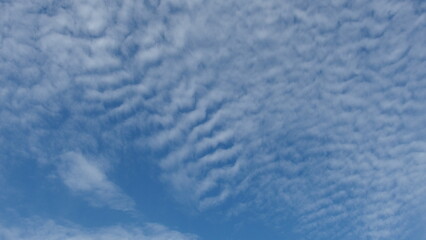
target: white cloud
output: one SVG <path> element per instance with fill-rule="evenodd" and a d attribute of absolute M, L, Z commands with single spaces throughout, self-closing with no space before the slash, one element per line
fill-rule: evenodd
<path fill-rule="evenodd" d="M 290 208 L 298 217 L 300 229 L 314 237 L 322 232 L 329 238 L 381 239 L 395 237 L 409 227 L 402 226 L 425 198 L 425 104 L 426 99 L 424 46 L 425 24 L 424 4 L 413 1 L 272 1 L 217 1 L 211 2 L 173 1 L 108 1 L 108 6 L 102 1 L 58 7 L 47 1 L 37 4 L 26 1 L 1 2 L 1 73 L 3 79 L 0 100 L 1 129 L 20 129 L 10 141 L 17 141 L 40 158 L 50 159 L 60 153 L 75 149 L 88 150 L 97 148 L 99 141 L 113 150 L 125 146 L 157 151 L 163 179 L 183 201 L 190 201 L 200 209 L 213 208 L 227 201 L 238 201 L 232 206 L 245 206 L 279 222 Z M 76 160 L 64 160 L 60 176 L 73 191 L 92 194 L 95 199 L 106 196 L 116 199 L 126 199 L 116 186 L 107 179 L 103 168 L 77 154 Z M 52 13 L 40 15 L 33 14 L 44 7 L 51 7 Z M 106 205 L 115 208 L 128 208 L 124 205 L 106 201 Z M 29 132 L 28 143 L 19 140 Z"/>
<path fill-rule="evenodd" d="M 87 229 L 77 226 L 69 224 L 65 225 L 61 225 L 49 220 L 27 220 L 25 223 L 19 226 L 12 226 L 0 225 L 0 238 L 3 240 L 83 240 L 165 240 L 194 240 L 199 239 L 195 236 L 190 234 L 185 234 L 171 230 L 159 224 L 147 224 L 142 227 L 118 226 L 114 226 L 95 229 Z"/>
<path fill-rule="evenodd" d="M 96 206 L 107 206 L 113 209 L 127 211 L 134 210 L 134 203 L 132 199 L 123 193 L 119 187 L 109 180 L 106 174 L 105 166 L 102 166 L 100 162 L 89 160 L 86 157 L 79 153 L 73 152 L 69 152 L 62 155 L 61 158 L 58 169 L 58 173 L 61 179 L 70 190 L 81 195 L 90 201 L 90 203 Z"/>

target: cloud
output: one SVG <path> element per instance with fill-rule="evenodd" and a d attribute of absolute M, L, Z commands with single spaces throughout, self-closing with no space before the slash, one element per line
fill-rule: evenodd
<path fill-rule="evenodd" d="M 86 157 L 79 153 L 73 152 L 69 152 L 61 156 L 61 161 L 58 168 L 58 174 L 66 186 L 72 191 L 81 195 L 90 201 L 91 204 L 95 206 L 107 206 L 113 209 L 127 211 L 134 210 L 134 203 L 132 199 L 123 193 L 121 189 L 108 179 L 105 171 L 105 167 L 99 162 L 93 161 L 89 161 Z"/>
<path fill-rule="evenodd" d="M 119 226 L 114 226 L 96 229 L 86 229 L 76 225 L 68 224 L 62 225 L 50 220 L 42 220 L 28 220 L 20 226 L 10 226 L 0 225 L 0 238 L 6 240 L 14 240 L 16 239 L 25 240 L 104 240 L 128 239 L 129 240 L 193 240 L 198 239 L 195 235 L 185 234 L 171 230 L 161 225 L 152 223 L 141 227 Z"/>
<path fill-rule="evenodd" d="M 412 37 L 424 35 L 424 13 L 415 13 L 416 6 L 408 2 L 400 3 L 384 0 L 380 6 L 361 1 L 351 4 L 298 3 L 269 1 L 246 4 L 235 1 L 206 7 L 203 19 L 210 24 L 207 33 L 193 25 L 194 37 L 210 44 L 191 47 L 193 55 L 182 54 L 184 60 L 201 55 L 190 63 L 200 67 L 185 75 L 185 80 L 170 85 L 175 86 L 170 92 L 164 91 L 167 108 L 156 110 L 172 119 L 152 135 L 152 145 L 168 152 L 160 162 L 165 180 L 176 190 L 176 195 L 197 204 L 200 209 L 220 207 L 223 202 L 247 204 L 267 219 L 277 218 L 279 223 L 293 208 L 298 216 L 300 230 L 310 238 L 321 236 L 325 238 L 384 239 L 400 236 L 410 227 L 402 224 L 410 219 L 419 200 L 425 198 L 424 179 L 418 172 L 426 169 L 421 159 L 424 153 L 424 101 L 425 84 L 422 80 L 425 72 L 420 66 L 425 63 L 412 49 L 421 47 Z M 169 69 L 166 63 L 157 70 Z M 214 139 L 211 145 L 203 144 Z"/>
<path fill-rule="evenodd" d="M 425 100 L 426 92 L 424 63 L 425 6 L 418 1 L 320 1 L 218 1 L 214 3 L 170 0 L 166 1 L 102 1 L 66 3 L 58 1 L 17 1 L 1 3 L 1 46 L 0 50 L 2 86 L 0 93 L 1 135 L 8 138 L 8 143 L 27 150 L 42 162 L 57 164 L 53 159 L 59 154 L 76 149 L 96 155 L 101 147 L 118 153 L 123 148 L 140 150 L 141 161 L 150 161 L 161 169 L 161 178 L 178 200 L 203 210 L 229 206 L 229 212 L 252 211 L 259 218 L 281 225 L 285 216 L 297 216 L 299 230 L 311 239 L 401 239 L 410 229 L 409 220 L 424 209 L 425 187 Z M 116 209 L 127 209 L 120 199 L 126 199 L 114 184 L 108 180 L 102 167 L 78 154 L 72 153 L 61 158 L 60 176 L 73 191 L 91 195 L 93 199 L 116 199 L 102 203 Z M 1 147 L 8 156 L 17 156 L 11 153 L 13 148 Z"/>

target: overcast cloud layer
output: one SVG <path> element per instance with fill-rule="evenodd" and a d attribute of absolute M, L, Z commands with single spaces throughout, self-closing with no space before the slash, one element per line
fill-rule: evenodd
<path fill-rule="evenodd" d="M 426 234 L 417 232 L 426 222 L 420 217 L 425 214 L 426 182 L 426 2 L 411 0 L 346 1 L 342 0 L 312 1 L 298 0 L 228 1 L 178 0 L 103 0 L 81 1 L 37 0 L 0 1 L 0 165 L 0 175 L 7 176 L 8 169 L 24 161 L 31 161 L 48 173 L 46 177 L 62 184 L 70 193 L 82 198 L 91 207 L 122 211 L 128 214 L 140 214 L 134 199 L 116 183 L 118 176 L 126 175 L 124 166 L 131 168 L 144 164 L 152 166 L 156 181 L 167 190 L 171 205 L 186 206 L 199 214 L 219 212 L 233 224 L 232 219 L 246 214 L 281 233 L 283 239 L 297 233 L 304 239 L 423 239 Z M 108 226 L 99 230 L 83 230 L 78 227 L 65 227 L 44 219 L 57 232 L 49 234 L 21 223 L 13 229 L 0 226 L 0 233 L 8 239 L 61 239 L 66 235 L 71 239 L 192 239 L 164 227 L 152 236 L 140 229 Z M 0 177 L 0 185 L 9 185 L 7 177 Z M 289 222 L 295 223 L 290 232 L 285 226 Z M 134 153 L 132 159 L 122 156 L 129 152 Z M 6 200 L 11 192 L 0 191 Z M 212 239 L 201 233 L 200 239 Z"/>

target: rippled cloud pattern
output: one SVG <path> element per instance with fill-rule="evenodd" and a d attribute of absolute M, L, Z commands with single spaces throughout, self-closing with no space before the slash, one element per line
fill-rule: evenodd
<path fill-rule="evenodd" d="M 275 232 L 280 239 L 424 239 L 426 180 L 426 2 L 414 0 L 397 1 L 335 0 L 317 1 L 297 0 L 232 1 L 176 0 L 117 0 L 68 1 L 64 0 L 16 1 L 2 0 L 0 4 L 0 165 L 0 204 L 10 218 L 0 219 L 0 238 L 8 239 L 214 239 L 212 232 L 220 232 L 224 221 L 228 232 L 245 231 L 241 218 L 248 218 Z M 37 196 L 43 201 L 52 197 L 41 186 L 55 184 L 63 196 L 72 196 L 96 211 L 117 212 L 113 222 L 95 228 L 82 222 L 71 223 L 60 214 L 49 214 L 49 207 L 21 210 L 21 205 L 13 201 L 15 192 L 28 196 L 32 176 L 39 178 Z M 142 212 L 141 206 L 161 208 L 160 203 L 173 208 L 188 221 L 188 226 L 159 217 Z M 132 189 L 150 184 L 155 189 L 162 189 L 165 201 L 141 201 Z M 127 172 L 141 166 L 154 183 L 145 183 Z M 209 226 L 188 228 L 201 218 L 208 219 Z M 122 225 L 124 220 L 132 222 L 130 227 Z M 241 239 L 233 234 L 226 239 Z"/>

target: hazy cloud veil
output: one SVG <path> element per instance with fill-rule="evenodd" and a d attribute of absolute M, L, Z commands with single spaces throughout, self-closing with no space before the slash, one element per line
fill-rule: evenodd
<path fill-rule="evenodd" d="M 33 1 L 0 1 L 0 163 L 30 158 L 45 166 L 50 166 L 54 175 L 71 190 L 81 195 L 94 206 L 106 206 L 115 210 L 136 211 L 134 201 L 107 176 L 120 161 L 117 157 L 124 148 L 140 153 L 140 159 L 132 159 L 135 163 L 147 161 L 159 169 L 159 179 L 179 203 L 193 205 L 199 211 L 224 209 L 228 218 L 248 211 L 269 224 L 279 226 L 289 215 L 294 216 L 296 230 L 308 239 L 407 239 L 424 223 L 419 220 L 425 212 L 426 184 L 426 4 L 422 1 L 365 0 L 287 1 L 267 0 L 260 1 L 146 0 L 107 0 L 77 1 L 47 0 Z M 144 230 L 117 227 L 87 233 L 83 230 L 62 226 L 50 222 L 59 235 L 66 231 L 81 235 L 83 239 L 98 239 L 96 234 L 117 234 L 127 239 L 190 239 L 195 237 L 174 232 L 178 237 L 146 237 Z M 22 230 L 0 229 L 0 235 L 12 240 Z M 167 228 L 158 226 L 163 234 Z"/>

